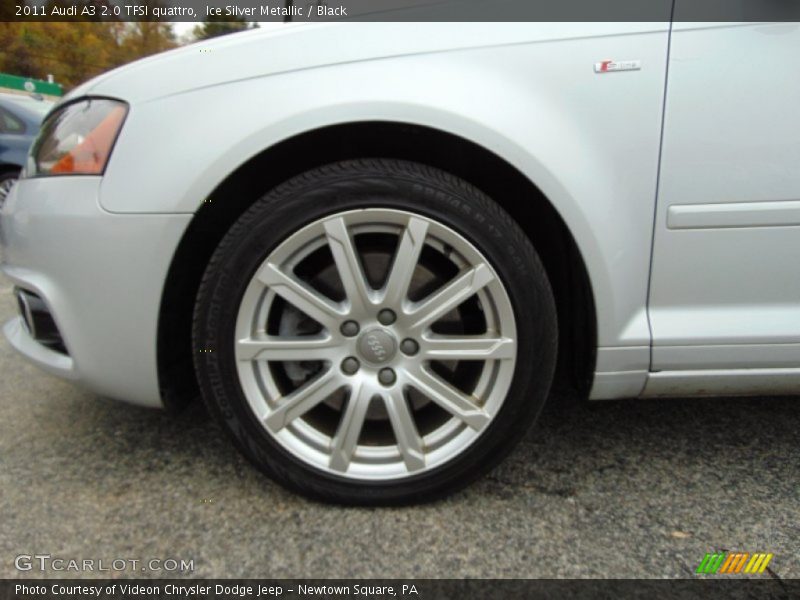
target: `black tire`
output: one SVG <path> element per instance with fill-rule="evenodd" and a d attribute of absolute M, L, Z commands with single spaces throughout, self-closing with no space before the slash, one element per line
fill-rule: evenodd
<path fill-rule="evenodd" d="M 221 422 L 243 454 L 268 475 L 288 488 L 313 498 L 347 504 L 398 504 L 428 501 L 460 489 L 499 463 L 518 442 L 539 414 L 550 389 L 557 353 L 557 321 L 553 295 L 543 265 L 529 240 L 512 218 L 480 190 L 445 172 L 414 163 L 396 160 L 367 159 L 334 163 L 299 175 L 267 193 L 239 218 L 217 247 L 202 279 L 194 311 L 193 339 L 196 375 L 210 412 Z M 478 439 L 449 462 L 417 475 L 382 482 L 352 481 L 312 467 L 283 449 L 256 419 L 245 398 L 239 382 L 233 349 L 233 333 L 239 303 L 255 270 L 279 242 L 307 224 L 334 212 L 367 207 L 399 208 L 440 221 L 472 242 L 487 258 L 505 286 L 513 308 L 518 333 L 517 360 L 509 393 L 497 414 Z"/>

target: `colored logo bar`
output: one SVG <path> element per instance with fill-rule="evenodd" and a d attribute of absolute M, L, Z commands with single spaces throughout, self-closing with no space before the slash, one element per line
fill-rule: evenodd
<path fill-rule="evenodd" d="M 728 553 L 706 553 L 703 559 L 697 568 L 696 574 L 736 574 L 740 573 L 749 574 L 759 574 L 764 572 L 775 554 L 769 553 L 762 553 L 730 552 Z"/>

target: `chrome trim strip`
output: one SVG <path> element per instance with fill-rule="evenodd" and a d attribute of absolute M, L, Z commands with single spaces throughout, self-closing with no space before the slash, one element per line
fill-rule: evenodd
<path fill-rule="evenodd" d="M 668 208 L 667 227 L 674 230 L 682 229 L 733 228 L 791 226 L 800 226 L 800 200 L 788 200 L 784 201 L 750 202 L 682 205 L 673 205 Z"/>

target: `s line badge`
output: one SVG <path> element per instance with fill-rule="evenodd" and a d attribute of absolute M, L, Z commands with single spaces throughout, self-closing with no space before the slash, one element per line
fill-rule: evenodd
<path fill-rule="evenodd" d="M 594 71 L 597 73 L 604 73 L 616 71 L 620 71 L 641 70 L 641 60 L 628 60 L 622 61 L 604 60 L 594 64 Z"/>

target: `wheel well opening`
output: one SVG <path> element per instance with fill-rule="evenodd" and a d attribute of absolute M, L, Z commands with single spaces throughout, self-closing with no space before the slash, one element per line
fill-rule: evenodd
<path fill-rule="evenodd" d="M 371 157 L 410 160 L 447 171 L 476 186 L 500 204 L 517 222 L 531 240 L 543 262 L 555 294 L 560 332 L 555 387 L 571 386 L 581 394 L 587 394 L 593 374 L 596 348 L 596 313 L 588 275 L 578 248 L 562 219 L 537 187 L 515 168 L 491 152 L 463 138 L 426 127 L 397 123 L 366 122 L 332 126 L 306 133 L 282 142 L 253 157 L 231 174 L 204 200 L 178 246 L 167 276 L 159 317 L 157 350 L 159 382 L 165 406 L 175 410 L 199 395 L 194 374 L 191 340 L 192 315 L 196 296 L 205 267 L 221 239 L 241 214 L 261 196 L 280 183 L 307 170 L 336 161 Z"/>

